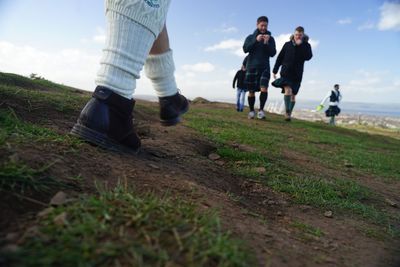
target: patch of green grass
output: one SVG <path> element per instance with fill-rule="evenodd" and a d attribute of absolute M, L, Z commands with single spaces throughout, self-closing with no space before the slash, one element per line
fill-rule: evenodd
<path fill-rule="evenodd" d="M 381 241 L 385 241 L 385 240 L 387 237 L 387 231 L 384 229 L 368 227 L 360 227 L 359 229 L 366 237 Z"/>
<path fill-rule="evenodd" d="M 289 225 L 299 230 L 300 232 L 300 238 L 307 241 L 312 239 L 321 237 L 324 235 L 323 231 L 319 228 L 313 226 L 296 220 Z"/>
<path fill-rule="evenodd" d="M 65 144 L 69 146 L 76 147 L 82 144 L 80 140 L 70 135 L 61 135 L 49 129 L 42 127 L 29 123 L 21 121 L 12 110 L 0 110 L 0 146 L 5 144 L 9 140 L 15 140 L 18 142 L 50 142 L 61 143 Z"/>
<path fill-rule="evenodd" d="M 10 73 L 6 73 L 0 72 L 0 84 L 5 85 L 18 87 L 28 89 L 49 89 L 61 91 L 67 91 L 76 90 L 75 88 L 52 82 L 43 78 L 30 78 L 16 74 Z"/>
<path fill-rule="evenodd" d="M 376 127 L 363 125 L 358 124 L 354 125 L 346 125 L 348 124 L 340 126 L 341 127 L 349 129 L 354 129 L 358 131 L 367 133 L 373 135 L 382 135 L 397 139 L 400 139 L 400 129 L 392 129 L 380 127 Z"/>
<path fill-rule="evenodd" d="M 0 99 L 16 99 L 25 103 L 25 108 L 29 111 L 37 109 L 50 108 L 54 108 L 54 110 L 61 112 L 75 112 L 81 109 L 89 99 L 89 95 L 80 94 L 76 94 L 69 90 L 62 90 L 58 91 L 54 90 L 48 92 L 44 91 L 30 90 L 28 89 L 11 86 L 0 85 Z"/>
<path fill-rule="evenodd" d="M 64 188 L 71 187 L 64 182 L 58 181 L 52 177 L 48 176 L 45 172 L 52 166 L 50 165 L 44 166 L 40 168 L 36 169 L 30 167 L 22 163 L 10 161 L 3 163 L 0 167 L 0 192 L 6 193 L 10 193 L 25 194 L 25 192 L 47 192 L 54 188 Z"/>
<path fill-rule="evenodd" d="M 41 234 L 25 242 L 16 254 L 8 255 L 7 258 L 17 266 L 254 266 L 253 258 L 243 248 L 243 244 L 232 239 L 229 234 L 223 232 L 220 227 L 220 223 L 216 214 L 200 214 L 193 205 L 165 198 L 161 199 L 151 196 L 140 197 L 120 187 L 111 192 L 101 192 L 99 196 L 93 196 L 85 198 L 68 206 L 55 209 L 50 215 L 39 222 L 39 230 Z M 54 223 L 54 218 L 62 213 L 66 213 L 66 223 L 60 226 Z"/>
<path fill-rule="evenodd" d="M 328 127 L 322 124 L 308 122 L 296 121 L 290 124 L 284 124 L 281 117 L 271 115 L 266 122 L 250 121 L 231 111 L 219 108 L 211 109 L 195 108 L 193 114 L 188 116 L 186 124 L 215 142 L 219 147 L 217 151 L 228 163 L 232 170 L 236 173 L 246 177 L 258 179 L 275 190 L 286 193 L 291 196 L 296 203 L 311 205 L 323 209 L 327 209 L 353 216 L 358 216 L 380 225 L 384 225 L 389 233 L 393 227 L 391 223 L 395 218 L 379 208 L 385 202 L 382 198 L 369 189 L 348 178 L 336 177 L 323 173 L 316 173 L 314 169 L 288 160 L 283 151 L 293 151 L 313 160 L 309 164 L 317 164 L 329 168 L 340 169 L 344 172 L 348 171 L 344 166 L 344 161 L 350 162 L 359 173 L 371 170 L 388 178 L 395 178 L 400 169 L 395 161 L 400 162 L 400 150 L 392 146 L 400 144 L 397 140 L 385 137 L 378 138 L 367 134 L 345 129 Z M 255 149 L 249 153 L 233 147 L 231 143 L 247 144 Z M 255 167 L 264 167 L 268 171 L 264 174 L 258 173 Z"/>
<path fill-rule="evenodd" d="M 267 184 L 276 190 L 290 194 L 296 203 L 311 205 L 323 208 L 340 210 L 345 211 L 349 211 L 363 216 L 377 222 L 383 222 L 388 218 L 372 205 L 363 203 L 364 201 L 376 198 L 370 190 L 350 180 L 336 179 L 332 179 L 328 181 L 317 177 L 308 177 L 285 175 L 279 174 L 281 175 L 272 176 L 267 182 Z"/>
<path fill-rule="evenodd" d="M 387 180 L 400 181 L 400 170 L 397 163 L 400 162 L 400 140 L 384 136 L 372 135 L 342 128 L 331 128 L 318 125 L 310 125 L 310 122 L 298 122 L 296 127 L 307 131 L 307 136 L 302 137 L 302 142 L 292 142 L 288 143 L 288 147 L 293 150 L 305 152 L 320 160 L 322 162 L 332 168 L 341 169 L 345 168 L 345 163 L 351 163 L 357 171 L 368 174 L 372 174 Z"/>
<path fill-rule="evenodd" d="M 317 228 L 305 223 L 298 221 L 294 221 L 291 225 L 291 226 L 296 228 L 306 233 L 310 234 L 314 236 L 319 237 L 323 236 L 324 234 L 321 229 Z"/>
<path fill-rule="evenodd" d="M 397 164 L 400 160 L 400 140 L 384 136 L 372 135 L 338 127 L 330 127 L 323 124 L 296 120 L 289 124 L 282 121 L 282 117 L 268 114 L 267 121 L 249 121 L 242 115 L 232 110 L 221 108 L 208 108 L 194 106 L 191 111 L 186 117 L 188 126 L 198 131 L 219 144 L 225 144 L 231 142 L 235 142 L 252 146 L 275 158 L 283 158 L 283 151 L 292 151 L 298 153 L 305 154 L 316 163 L 331 169 L 346 171 L 345 162 L 354 165 L 353 170 L 361 175 L 364 173 L 369 176 L 373 175 L 378 179 L 384 179 L 388 181 L 400 181 L 400 169 Z"/>

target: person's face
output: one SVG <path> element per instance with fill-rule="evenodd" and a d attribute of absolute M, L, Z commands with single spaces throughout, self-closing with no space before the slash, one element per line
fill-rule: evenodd
<path fill-rule="evenodd" d="M 297 41 L 302 40 L 304 36 L 304 33 L 303 32 L 295 31 L 294 35 L 294 39 Z"/>
<path fill-rule="evenodd" d="M 338 90 L 339 90 L 339 86 L 335 86 L 335 89 Z"/>
<path fill-rule="evenodd" d="M 266 33 L 268 28 L 268 23 L 266 22 L 261 22 L 257 24 L 257 27 L 261 34 L 262 33 Z"/>

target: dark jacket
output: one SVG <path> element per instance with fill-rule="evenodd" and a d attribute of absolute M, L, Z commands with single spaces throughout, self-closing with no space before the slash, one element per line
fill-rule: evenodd
<path fill-rule="evenodd" d="M 235 88 L 235 84 L 237 81 L 237 87 L 241 89 L 246 89 L 245 83 L 245 79 L 246 71 L 240 70 L 236 73 L 236 74 L 233 81 L 233 88 Z"/>
<path fill-rule="evenodd" d="M 341 98 L 341 96 L 340 91 L 337 91 L 337 95 L 334 90 L 331 91 L 330 102 L 339 102 Z"/>
<path fill-rule="evenodd" d="M 243 50 L 245 53 L 249 53 L 246 68 L 249 69 L 254 68 L 266 70 L 266 69 L 270 69 L 270 63 L 269 58 L 276 56 L 276 46 L 274 38 L 271 35 L 271 32 L 268 31 L 264 34 L 267 34 L 271 36 L 268 43 L 266 45 L 262 42 L 258 42 L 256 39 L 259 34 L 261 34 L 258 29 L 252 34 L 247 37 L 243 46 Z"/>
<path fill-rule="evenodd" d="M 292 82 L 301 82 L 302 80 L 304 68 L 304 62 L 310 60 L 312 57 L 312 51 L 311 46 L 308 41 L 309 39 L 307 35 L 305 35 L 302 44 L 298 46 L 294 44 L 293 37 L 292 35 L 290 41 L 285 43 L 277 58 L 273 71 L 276 75 L 280 67 L 282 67 L 280 73 L 281 77 L 286 79 Z"/>

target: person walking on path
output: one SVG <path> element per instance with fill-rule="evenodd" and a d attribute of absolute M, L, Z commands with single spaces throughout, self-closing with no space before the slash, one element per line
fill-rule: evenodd
<path fill-rule="evenodd" d="M 329 124 L 333 126 L 335 126 L 336 125 L 335 118 L 340 114 L 341 110 L 339 107 L 339 103 L 340 103 L 342 99 L 342 95 L 340 91 L 340 87 L 339 84 L 335 84 L 333 89 L 329 92 L 328 93 L 321 103 L 317 108 L 317 111 L 323 110 L 325 102 L 329 99 L 329 106 L 327 110 L 325 112 L 326 117 L 330 117 L 330 121 Z"/>
<path fill-rule="evenodd" d="M 291 121 L 291 117 L 296 101 L 296 96 L 298 93 L 301 85 L 304 69 L 304 63 L 312 58 L 312 49 L 309 42 L 309 38 L 304 32 L 304 28 L 300 26 L 295 29 L 294 34 L 290 37 L 290 41 L 285 43 L 277 58 L 273 71 L 273 76 L 275 80 L 272 85 L 276 87 L 282 88 L 282 93 L 284 93 L 284 99 L 286 115 L 285 120 L 287 121 Z M 277 78 L 277 74 L 280 68 L 281 68 L 279 80 Z"/>
<path fill-rule="evenodd" d="M 246 95 L 247 89 L 245 85 L 245 82 L 246 68 L 244 63 L 241 68 L 236 74 L 233 80 L 233 88 L 237 90 L 236 99 L 236 108 L 238 112 L 243 112 L 244 108 L 245 97 Z"/>
<path fill-rule="evenodd" d="M 159 99 L 160 114 L 160 121 L 163 126 L 171 126 L 177 124 L 180 120 L 181 115 L 187 112 L 189 107 L 187 99 L 180 94 L 176 84 L 174 73 L 175 69 L 172 51 L 169 44 L 169 39 L 166 27 L 166 17 L 171 0 L 106 0 L 107 35 L 98 73 L 95 82 L 97 86 L 90 100 L 83 109 L 71 133 L 88 142 L 110 150 L 137 154 L 141 146 L 141 141 L 133 126 L 133 111 L 135 104 L 133 97 L 136 86 L 136 82 L 140 77 L 140 72 L 144 67 L 146 76 L 150 79 Z"/>
<path fill-rule="evenodd" d="M 260 102 L 259 111 L 257 115 L 257 119 L 265 119 L 264 108 L 268 98 L 268 90 L 270 78 L 270 57 L 274 57 L 276 54 L 276 46 L 275 41 L 268 29 L 269 19 L 265 16 L 257 18 L 257 28 L 252 34 L 247 37 L 243 46 L 243 52 L 248 53 L 248 58 L 246 66 L 246 75 L 245 82 L 249 93 L 248 98 L 248 102 L 250 110 L 248 117 L 250 119 L 254 119 L 255 115 L 255 110 L 254 108 L 256 99 L 255 94 L 256 92 L 260 92 L 259 98 Z"/>

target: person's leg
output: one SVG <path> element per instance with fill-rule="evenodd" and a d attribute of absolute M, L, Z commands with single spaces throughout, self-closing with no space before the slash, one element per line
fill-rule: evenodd
<path fill-rule="evenodd" d="M 255 92 L 253 91 L 249 91 L 248 98 L 248 102 L 250 111 L 248 115 L 249 120 L 250 119 L 254 119 L 255 115 L 254 107 L 255 105 Z"/>
<path fill-rule="evenodd" d="M 132 99 L 134 91 L 136 87 L 136 80 L 140 78 L 140 73 L 150 50 L 155 40 L 155 35 L 145 27 L 135 22 L 129 18 L 113 11 L 107 11 L 107 18 L 108 30 L 107 32 L 106 43 L 100 63 L 100 67 L 95 80 L 96 85 L 106 87 L 110 89 L 117 94 L 129 99 Z"/>
<path fill-rule="evenodd" d="M 335 126 L 335 116 L 332 115 L 330 119 L 330 123 L 329 124 L 333 126 Z"/>
<path fill-rule="evenodd" d="M 240 104 L 240 112 L 243 112 L 244 106 L 245 101 L 246 91 L 242 89 L 241 91 Z"/>
<path fill-rule="evenodd" d="M 295 106 L 296 102 L 296 95 L 298 94 L 301 84 L 302 83 L 294 83 L 291 88 L 292 89 L 292 93 L 290 107 L 290 116 L 291 116 Z"/>
<path fill-rule="evenodd" d="M 168 33 L 165 25 L 162 31 L 153 45 L 150 51 L 150 54 L 147 58 L 145 65 L 145 71 L 146 75 L 151 81 L 156 92 L 158 97 L 165 97 L 175 95 L 178 91 L 178 90 L 174 75 L 175 69 L 172 50 L 170 49 Z"/>
<path fill-rule="evenodd" d="M 264 87 L 261 87 L 260 90 L 259 102 L 260 101 L 259 111 L 257 115 L 257 118 L 260 119 L 265 119 L 264 107 L 268 97 L 268 88 Z"/>
<path fill-rule="evenodd" d="M 293 94 L 291 97 L 290 110 L 290 114 L 291 116 L 296 103 L 296 95 Z"/>
<path fill-rule="evenodd" d="M 290 120 L 291 101 L 292 97 L 292 90 L 290 86 L 284 86 L 284 92 L 285 90 L 284 96 L 284 100 L 286 116 L 286 120 Z"/>
<path fill-rule="evenodd" d="M 95 80 L 97 87 L 92 98 L 86 105 L 71 132 L 89 142 L 108 149 L 127 152 L 137 152 L 140 146 L 140 140 L 133 128 L 132 115 L 135 102 L 132 97 L 141 70 L 156 38 L 163 29 L 170 0 L 165 1 L 156 5 L 150 5 L 146 1 L 134 0 L 119 1 L 115 0 L 106 0 L 107 32 L 106 41 L 98 73 Z"/>
<path fill-rule="evenodd" d="M 164 27 L 170 0 L 167 0 L 157 5 L 149 5 L 146 1 L 136 0 L 128 0 L 124 1 L 112 0 L 107 0 L 106 3 L 107 30 L 106 41 L 98 73 L 95 80 L 96 85 L 106 87 L 110 89 L 114 92 L 126 98 L 131 99 L 136 87 L 136 79 L 140 79 L 140 72 L 143 68 L 144 64 L 155 41 Z"/>
<path fill-rule="evenodd" d="M 255 92 L 253 91 L 249 91 L 248 97 L 248 101 L 250 112 L 254 112 L 255 100 Z"/>
<path fill-rule="evenodd" d="M 150 55 L 148 57 L 145 64 L 145 70 L 146 76 L 150 79 L 158 97 L 159 97 L 160 109 L 160 121 L 163 126 L 172 126 L 180 122 L 180 116 L 188 111 L 189 104 L 185 97 L 179 94 L 174 75 L 175 69 L 172 50 L 170 48 L 168 33 L 165 24 L 163 29 L 154 43 L 150 51 Z"/>
<path fill-rule="evenodd" d="M 241 98 L 241 89 L 239 88 L 237 88 L 236 95 L 236 107 L 237 111 L 240 111 L 241 103 L 240 104 Z"/>
<path fill-rule="evenodd" d="M 268 89 L 270 77 L 270 70 L 268 69 L 264 70 L 263 70 L 261 75 L 259 83 L 260 83 L 260 96 L 259 101 L 260 99 L 260 107 L 259 111 L 262 112 L 262 117 L 265 117 L 263 111 L 268 98 Z"/>
<path fill-rule="evenodd" d="M 253 119 L 255 115 L 254 109 L 255 101 L 255 91 L 257 90 L 258 86 L 258 81 L 257 83 L 258 77 L 258 70 L 255 68 L 248 68 L 246 72 L 246 84 L 248 88 L 249 92 L 248 97 L 248 102 L 250 111 L 248 115 L 248 119 Z"/>
<path fill-rule="evenodd" d="M 261 88 L 260 97 L 260 111 L 263 111 L 268 98 L 268 88 L 264 87 Z"/>

